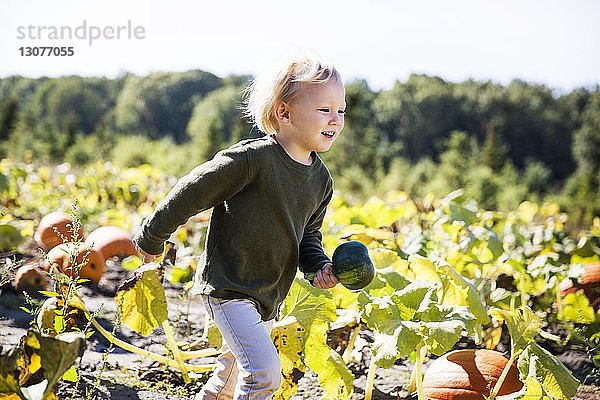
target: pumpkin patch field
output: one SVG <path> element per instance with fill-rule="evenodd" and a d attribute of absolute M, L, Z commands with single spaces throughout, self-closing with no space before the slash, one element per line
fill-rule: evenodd
<path fill-rule="evenodd" d="M 458 190 L 442 198 L 411 198 L 400 190 L 359 202 L 343 192 L 334 194 L 322 228 L 323 245 L 343 283 L 328 291 L 311 286 L 311 277 L 298 273 L 270 334 L 281 356 L 282 384 L 273 399 L 505 399 L 600 399 L 600 218 L 596 217 L 588 227 L 574 227 L 556 204 L 524 202 L 510 212 L 485 210 Z M 143 265 L 130 238 L 177 180 L 147 165 L 126 169 L 100 162 L 78 170 L 66 164 L 55 166 L 27 164 L 1 160 L 0 169 L 0 398 L 21 399 L 192 399 L 206 381 L 218 355 L 222 338 L 190 292 L 196 267 L 202 255 L 211 210 L 192 217 L 172 235 L 163 255 L 153 263 Z"/>

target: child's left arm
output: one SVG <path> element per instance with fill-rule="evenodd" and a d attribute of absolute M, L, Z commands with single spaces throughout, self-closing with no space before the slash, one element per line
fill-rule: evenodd
<path fill-rule="evenodd" d="M 322 246 L 322 235 L 320 231 L 325 215 L 327 206 L 332 198 L 333 190 L 331 185 L 324 199 L 315 212 L 310 218 L 305 228 L 303 237 L 299 247 L 299 266 L 301 270 L 310 281 L 311 279 L 314 286 L 321 289 L 327 289 L 333 287 L 339 282 L 333 273 L 331 261 L 325 252 Z"/>

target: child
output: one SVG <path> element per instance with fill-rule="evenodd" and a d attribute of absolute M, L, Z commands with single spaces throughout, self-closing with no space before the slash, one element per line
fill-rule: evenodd
<path fill-rule="evenodd" d="M 134 239 L 146 261 L 162 251 L 164 241 L 193 215 L 213 207 L 204 256 L 196 272 L 194 290 L 201 295 L 204 306 L 223 336 L 225 344 L 217 361 L 217 368 L 196 399 L 269 399 L 280 384 L 280 363 L 278 354 L 270 338 L 270 330 L 279 305 L 287 295 L 298 267 L 305 273 L 316 273 L 313 283 L 317 288 L 326 289 L 334 286 L 339 282 L 332 272 L 332 264 L 322 249 L 320 227 L 333 192 L 331 176 L 316 152 L 328 151 L 344 126 L 345 92 L 341 78 L 336 69 L 310 55 L 289 61 L 272 75 L 259 77 L 251 84 L 246 110 L 265 137 L 242 141 L 219 153 L 211 160 L 197 167 L 179 181 L 144 222 Z"/>

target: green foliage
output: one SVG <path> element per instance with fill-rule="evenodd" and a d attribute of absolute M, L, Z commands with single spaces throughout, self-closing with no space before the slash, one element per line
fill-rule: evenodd
<path fill-rule="evenodd" d="M 600 92 L 594 92 L 591 96 L 582 115 L 582 123 L 581 128 L 574 133 L 573 151 L 573 155 L 581 171 L 590 173 L 594 173 L 600 171 Z"/>
<path fill-rule="evenodd" d="M 374 194 L 382 195 L 391 190 L 401 190 L 416 198 L 441 197 L 459 188 L 485 208 L 509 210 L 525 200 L 556 201 L 572 215 L 572 225 L 588 224 L 599 213 L 597 200 L 600 196 L 598 137 L 600 130 L 600 88 L 581 89 L 559 96 L 547 87 L 516 80 L 505 86 L 486 82 L 467 81 L 455 83 L 424 75 L 411 75 L 406 82 L 397 82 L 392 89 L 373 91 L 363 79 L 346 84 L 347 115 L 345 128 L 331 151 L 322 155 L 339 188 L 364 200 Z M 64 162 L 82 166 L 98 160 L 110 160 L 121 166 L 133 167 L 147 162 L 180 176 L 230 144 L 257 134 L 241 116 L 242 92 L 251 77 L 244 75 L 233 75 L 221 78 L 202 71 L 193 70 L 180 73 L 156 72 L 143 77 L 130 74 L 114 79 L 70 77 L 32 79 L 16 76 L 0 79 L 0 156 L 23 161 Z"/>
<path fill-rule="evenodd" d="M 116 127 L 119 132 L 130 134 L 141 134 L 151 139 L 160 139 L 166 136 L 172 137 L 179 144 L 187 140 L 186 127 L 196 100 L 204 96 L 222 85 L 221 80 L 212 74 L 197 70 L 193 70 L 182 73 L 167 73 L 157 72 L 144 77 L 131 75 L 126 78 L 123 89 L 120 93 L 114 110 Z"/>
<path fill-rule="evenodd" d="M 241 111 L 243 86 L 226 86 L 210 93 L 195 105 L 187 127 L 187 131 L 191 144 L 198 153 L 198 161 L 204 161 L 210 159 L 219 151 L 245 137 L 250 130 L 250 125 L 243 120 Z"/>

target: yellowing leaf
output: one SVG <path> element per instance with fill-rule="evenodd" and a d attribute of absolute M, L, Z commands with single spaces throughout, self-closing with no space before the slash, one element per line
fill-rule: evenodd
<path fill-rule="evenodd" d="M 271 337 L 278 351 L 280 356 L 282 376 L 282 382 L 280 387 L 273 395 L 273 399 L 288 399 L 296 392 L 299 380 L 303 377 L 306 370 L 306 366 L 303 361 L 304 341 L 306 335 L 306 331 L 296 320 L 293 316 L 289 316 L 276 323 L 271 332 Z"/>
<path fill-rule="evenodd" d="M 35 353 L 33 353 L 30 358 L 30 363 L 28 367 L 30 375 L 31 374 L 33 374 L 38 371 L 41 366 L 41 358 L 39 354 Z"/>
<path fill-rule="evenodd" d="M 306 337 L 303 343 L 303 349 L 305 357 L 304 363 L 318 375 L 320 385 L 326 390 L 328 398 L 337 399 L 350 399 L 353 389 L 353 382 L 354 378 L 339 355 L 328 346 L 326 341 L 327 337 L 328 324 L 337 318 L 335 305 L 331 293 L 327 291 L 315 288 L 303 279 L 296 277 L 282 308 L 283 320 L 288 317 L 293 316 L 302 329 L 306 331 Z"/>
<path fill-rule="evenodd" d="M 590 305 L 589 301 L 582 289 L 575 293 L 570 293 L 563 299 L 563 318 L 566 320 L 578 323 L 589 324 L 595 322 L 595 314 L 594 310 Z"/>
<path fill-rule="evenodd" d="M 74 364 L 63 374 L 62 378 L 63 380 L 73 382 L 77 382 L 78 377 L 78 373 L 76 368 Z"/>
<path fill-rule="evenodd" d="M 416 254 L 412 254 L 409 258 L 410 265 L 410 269 L 414 271 L 415 276 L 420 280 L 422 280 L 434 284 L 441 282 L 441 280 L 437 272 L 434 264 L 427 258 Z"/>
<path fill-rule="evenodd" d="M 523 306 L 515 311 L 492 309 L 490 313 L 496 318 L 503 320 L 506 324 L 511 337 L 512 356 L 515 358 L 532 343 L 534 342 L 534 337 L 542 330 L 542 318 L 537 315 L 527 306 Z"/>
<path fill-rule="evenodd" d="M 533 342 L 520 356 L 518 362 L 518 367 L 520 371 L 520 376 L 525 385 L 524 390 L 519 393 L 520 397 L 525 399 L 532 398 L 537 398 L 532 396 L 538 396 L 542 394 L 553 399 L 560 400 L 565 400 L 572 399 L 578 389 L 579 383 L 571 374 L 567 368 L 553 355 Z"/>
<path fill-rule="evenodd" d="M 518 210 L 520 214 L 522 221 L 528 223 L 532 222 L 539 209 L 538 205 L 529 201 L 524 201 L 519 205 Z"/>
<path fill-rule="evenodd" d="M 496 348 L 501 339 L 502 330 L 502 326 L 497 327 L 490 327 L 484 331 L 484 340 L 485 348 L 492 350 Z"/>
<path fill-rule="evenodd" d="M 373 250 L 369 251 L 369 255 L 372 261 L 375 268 L 382 268 L 390 266 L 396 262 L 400 258 L 396 252 L 388 249 L 377 248 Z"/>
<path fill-rule="evenodd" d="M 119 289 L 116 296 L 116 301 L 119 306 L 122 322 L 128 327 L 144 336 L 148 335 L 166 320 L 168 316 L 166 296 L 162 285 L 163 273 L 163 269 L 157 264 L 147 264 L 137 270 L 134 277 L 122 285 Z"/>

